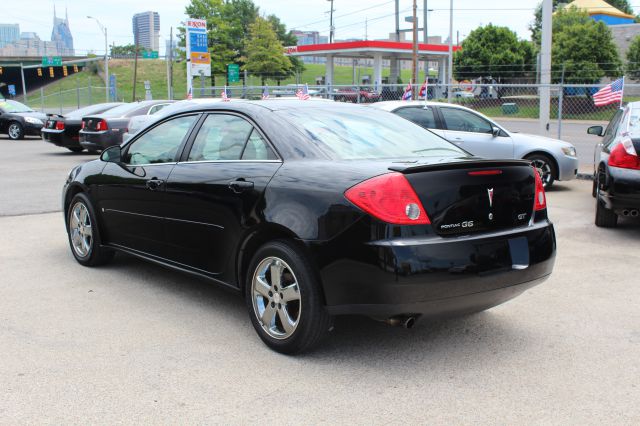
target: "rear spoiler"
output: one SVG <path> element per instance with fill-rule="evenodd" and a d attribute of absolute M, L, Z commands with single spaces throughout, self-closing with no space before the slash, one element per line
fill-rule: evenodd
<path fill-rule="evenodd" d="M 64 115 L 60 114 L 50 113 L 46 113 L 47 117 L 55 117 L 64 118 Z"/>
<path fill-rule="evenodd" d="M 500 160 L 491 160 L 475 158 L 457 158 L 437 163 L 417 163 L 404 162 L 389 167 L 388 170 L 400 172 L 405 174 L 422 172 L 426 171 L 447 169 L 450 170 L 456 169 L 479 168 L 507 167 L 514 166 L 531 166 L 531 162 L 527 160 L 516 160 L 512 159 Z"/>

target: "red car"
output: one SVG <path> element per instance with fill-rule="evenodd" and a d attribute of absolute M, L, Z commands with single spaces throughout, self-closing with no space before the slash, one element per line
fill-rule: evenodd
<path fill-rule="evenodd" d="M 380 93 L 376 92 L 370 87 L 345 87 L 343 88 L 339 88 L 334 90 L 334 100 L 343 102 L 364 103 L 375 102 L 380 100 Z M 358 97 L 360 98 L 358 101 Z"/>

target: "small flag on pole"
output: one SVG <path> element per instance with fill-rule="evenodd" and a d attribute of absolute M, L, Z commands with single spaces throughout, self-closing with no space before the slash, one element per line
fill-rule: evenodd
<path fill-rule="evenodd" d="M 402 100 L 406 101 L 411 100 L 412 96 L 412 86 L 411 82 L 409 82 L 406 88 L 402 97 Z"/>
<path fill-rule="evenodd" d="M 190 87 L 187 94 L 187 98 L 185 99 L 189 100 L 192 100 L 192 90 Z"/>
<path fill-rule="evenodd" d="M 311 97 L 310 96 L 308 93 L 308 86 L 306 83 L 301 89 L 300 87 L 296 93 L 296 96 L 301 100 L 307 100 Z"/>
<path fill-rule="evenodd" d="M 624 75 L 623 77 L 609 84 L 601 89 L 593 95 L 594 106 L 602 106 L 607 105 L 618 102 L 622 103 L 624 84 Z"/>
<path fill-rule="evenodd" d="M 269 92 L 267 86 L 264 86 L 262 94 L 262 100 L 270 99 L 269 98 Z"/>
<path fill-rule="evenodd" d="M 419 97 L 424 97 L 426 101 L 427 95 L 427 80 L 425 80 L 425 81 L 421 87 L 419 93 Z"/>
<path fill-rule="evenodd" d="M 222 92 L 221 91 L 221 95 L 222 101 L 223 101 L 227 102 L 230 101 L 230 97 L 228 95 L 227 88 L 225 85 L 224 88 Z"/>

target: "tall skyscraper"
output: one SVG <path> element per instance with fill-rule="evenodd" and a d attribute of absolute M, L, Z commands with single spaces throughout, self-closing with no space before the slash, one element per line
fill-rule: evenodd
<path fill-rule="evenodd" d="M 53 29 L 51 36 L 51 41 L 55 46 L 59 55 L 64 56 L 74 56 L 73 38 L 70 30 L 67 11 L 65 9 L 65 19 L 59 18 L 56 15 L 55 4 L 54 7 Z"/>
<path fill-rule="evenodd" d="M 13 43 L 17 41 L 20 37 L 20 30 L 18 24 L 0 24 L 0 48 Z"/>
<path fill-rule="evenodd" d="M 132 19 L 132 24 L 135 44 L 147 50 L 155 51 L 159 51 L 159 42 L 160 20 L 158 12 L 149 11 L 135 14 Z"/>

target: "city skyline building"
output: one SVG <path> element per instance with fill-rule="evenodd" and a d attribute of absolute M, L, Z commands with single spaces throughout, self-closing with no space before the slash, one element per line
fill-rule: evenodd
<path fill-rule="evenodd" d="M 20 36 L 20 31 L 19 24 L 0 24 L 0 48 L 2 48 L 9 44 L 11 44 L 19 40 Z"/>
<path fill-rule="evenodd" d="M 140 13 L 136 13 L 132 19 L 132 28 L 134 36 L 134 43 L 139 46 L 151 51 L 158 51 L 160 44 L 159 40 L 160 24 L 160 18 L 158 12 L 150 11 Z"/>
<path fill-rule="evenodd" d="M 51 41 L 56 46 L 57 54 L 65 56 L 73 56 L 74 54 L 73 37 L 70 30 L 67 10 L 65 9 L 65 18 L 63 19 L 56 16 L 55 3 L 54 6 L 53 27 L 51 37 Z"/>

